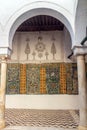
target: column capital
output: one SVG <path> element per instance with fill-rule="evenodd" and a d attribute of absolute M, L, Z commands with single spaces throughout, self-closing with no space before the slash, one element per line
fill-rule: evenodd
<path fill-rule="evenodd" d="M 4 55 L 0 55 L 0 59 L 3 60 L 7 60 L 8 56 Z"/>
<path fill-rule="evenodd" d="M 75 56 L 80 55 L 86 55 L 87 53 L 87 46 L 86 45 L 82 46 L 83 45 L 79 46 L 74 46 L 72 49 Z"/>
<path fill-rule="evenodd" d="M 78 60 L 84 60 L 85 63 L 85 55 L 80 54 L 78 55 L 77 56 Z"/>
<path fill-rule="evenodd" d="M 0 55 L 0 62 L 2 63 L 6 63 L 8 58 L 6 55 Z"/>

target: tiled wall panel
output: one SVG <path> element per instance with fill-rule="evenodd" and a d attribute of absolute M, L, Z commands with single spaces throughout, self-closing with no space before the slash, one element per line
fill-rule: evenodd
<path fill-rule="evenodd" d="M 56 63 L 34 64 L 16 64 L 11 63 L 13 64 L 8 64 L 7 71 L 7 80 L 6 93 L 9 94 L 78 94 L 78 82 L 77 71 L 77 67 L 76 63 Z"/>

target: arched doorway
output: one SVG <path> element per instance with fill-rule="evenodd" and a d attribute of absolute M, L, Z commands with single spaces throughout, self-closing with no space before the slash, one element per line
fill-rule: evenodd
<path fill-rule="evenodd" d="M 47 9 L 41 8 L 37 9 L 34 9 L 23 13 L 15 19 L 11 26 L 10 26 L 8 39 L 9 43 L 9 46 L 12 50 L 12 41 L 14 34 L 16 30 L 19 26 L 19 25 L 29 18 L 32 18 L 33 16 L 40 15 L 45 15 L 52 16 L 58 19 L 59 18 L 60 22 L 61 20 L 63 24 L 64 22 L 64 26 L 65 24 L 68 29 L 69 30 L 72 41 L 73 41 L 74 33 L 73 29 L 71 25 L 67 19 L 67 18 L 63 16 L 63 15 L 56 11 L 51 10 L 53 9 L 49 9 L 45 8 Z M 66 32 L 68 31 L 66 30 L 65 30 Z M 54 53 L 53 56 L 54 58 Z M 55 51 L 54 52 L 55 54 Z"/>
<path fill-rule="evenodd" d="M 64 56 L 66 57 L 66 61 L 68 60 L 67 57 L 70 52 L 71 44 L 71 39 L 68 30 L 65 28 L 63 23 L 53 17 L 46 15 L 38 15 L 28 19 L 28 20 L 22 23 L 17 30 L 14 37 L 13 46 L 13 53 L 11 59 L 14 63 L 15 61 L 14 52 L 19 51 L 17 52 L 18 56 L 18 62 L 16 58 L 16 62 L 20 63 L 21 65 L 20 74 L 24 80 L 20 78 L 20 83 L 22 87 L 18 90 L 16 94 L 19 94 L 19 90 L 20 90 L 20 94 L 29 94 L 26 97 L 22 96 L 17 97 L 19 99 L 21 98 L 28 99 L 28 103 L 26 100 L 27 105 L 24 104 L 24 107 L 29 108 L 27 107 L 34 109 L 53 109 L 64 108 L 64 109 L 72 107 L 74 108 L 76 106 L 70 106 L 68 100 L 69 102 L 68 97 L 64 97 L 64 95 L 61 95 L 59 99 L 56 94 L 60 94 L 60 90 L 62 94 L 66 94 L 66 82 L 65 84 L 65 88 L 62 89 L 58 87 L 58 83 L 60 82 L 58 78 L 60 74 L 59 73 L 60 68 L 63 68 L 65 71 L 65 62 L 63 65 L 64 59 L 65 61 Z M 53 75 L 57 74 L 57 78 L 53 77 L 55 76 L 50 77 L 50 79 L 55 80 L 55 83 L 52 82 L 50 83 L 48 78 L 44 76 L 48 73 L 48 76 L 52 74 Z M 37 85 L 36 82 L 32 85 L 29 83 L 33 82 L 33 78 L 34 76 L 34 80 L 38 80 L 40 78 L 40 86 Z M 66 102 L 67 105 L 55 105 L 55 101 L 58 102 Z M 49 85 L 50 86 L 53 85 L 54 89 L 49 89 Z M 68 47 L 64 49 L 63 50 L 64 44 Z M 17 67 L 16 72 L 20 72 L 17 70 L 19 66 L 17 63 Z M 37 103 L 32 105 L 32 100 Z M 12 93 L 12 88 L 11 91 L 9 89 L 8 93 Z M 22 104 L 25 103 L 22 99 Z M 62 75 L 61 76 L 61 78 L 65 78 Z M 15 95 L 15 99 L 17 103 L 16 96 Z M 15 49 L 15 45 L 19 45 L 16 47 Z M 41 77 L 36 76 L 39 75 L 39 73 Z M 25 98 L 29 96 L 29 99 Z M 11 103 L 12 97 L 10 101 L 10 105 Z M 66 99 L 64 101 L 60 101 L 64 99 Z M 75 105 L 77 102 L 74 101 Z M 63 52 L 68 52 L 66 54 Z M 70 92 L 72 90 L 69 90 L 69 94 Z M 52 95 L 48 96 L 50 95 L 48 94 L 54 94 Z M 15 38 L 16 36 L 16 40 L 15 42 Z M 47 55 L 51 55 L 51 57 L 49 56 Z M 9 66 L 8 71 L 10 67 L 11 66 Z M 30 77 L 32 80 L 30 81 Z M 32 89 L 31 87 L 30 87 L 28 86 L 32 86 Z M 24 75 L 21 74 L 25 73 L 24 74 Z M 63 83 L 62 80 L 61 83 Z M 39 47 L 37 46 L 40 45 Z M 13 69 L 15 68 L 14 66 Z M 26 74 L 25 72 L 26 69 Z M 62 73 L 64 72 L 63 70 Z M 23 85 L 24 82 L 24 87 Z M 9 87 L 8 85 L 7 88 Z M 37 86 L 35 87 L 34 87 L 33 86 Z M 36 73 L 37 70 L 37 74 Z M 38 90 L 39 87 L 39 91 Z"/>
<path fill-rule="evenodd" d="M 19 11 L 20 15 L 18 13 L 15 17 L 15 14 L 12 18 L 12 20 L 10 19 L 8 23 L 8 27 L 6 29 L 8 33 L 8 36 L 9 46 L 12 47 L 12 40 L 16 30 L 22 23 L 28 19 L 38 15 L 47 15 L 55 18 L 63 23 L 69 32 L 71 38 L 71 42 L 74 43 L 74 32 L 75 34 L 74 29 L 74 25 L 71 17 L 69 13 L 64 10 L 63 9 L 63 13 L 61 13 L 60 10 L 55 10 L 55 8 L 45 8 L 47 7 L 43 8 L 42 8 L 38 7 L 40 8 L 33 8 L 29 10 L 29 7 L 28 9 L 25 13 L 25 11 L 23 12 L 22 13 L 20 9 L 20 13 Z M 49 2 L 49 7 L 50 7 L 50 3 Z M 64 12 L 66 13 L 64 14 L 63 14 Z"/>

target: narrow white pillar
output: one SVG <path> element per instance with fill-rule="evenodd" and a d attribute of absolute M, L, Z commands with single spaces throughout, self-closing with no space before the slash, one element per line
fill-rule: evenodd
<path fill-rule="evenodd" d="M 85 62 L 85 56 L 83 55 L 77 55 L 77 61 L 78 75 L 78 79 L 79 93 L 79 100 L 80 110 L 80 114 L 79 127 L 78 126 L 79 130 L 87 130 L 87 92 L 86 77 Z"/>
<path fill-rule="evenodd" d="M 7 65 L 5 57 L 4 56 L 1 60 L 1 78 L 0 91 L 0 129 L 4 128 L 5 126 L 5 95 L 6 81 L 6 73 Z"/>

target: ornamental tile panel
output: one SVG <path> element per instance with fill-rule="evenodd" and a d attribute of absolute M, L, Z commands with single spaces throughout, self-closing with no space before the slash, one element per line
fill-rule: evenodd
<path fill-rule="evenodd" d="M 9 94 L 78 94 L 78 80 L 77 71 L 77 67 L 76 63 L 51 63 L 33 64 L 34 63 L 26 64 L 19 64 L 15 63 L 15 64 L 12 63 L 7 65 L 7 82 L 6 93 Z M 87 66 L 86 68 L 86 75 L 87 73 Z"/>
<path fill-rule="evenodd" d="M 26 64 L 20 64 L 20 94 L 26 94 Z"/>
<path fill-rule="evenodd" d="M 26 85 L 27 90 L 27 94 L 39 94 L 40 84 L 40 68 L 36 66 L 35 68 L 35 66 L 31 66 L 27 65 L 27 71 L 26 69 L 27 79 L 27 87 Z"/>
<path fill-rule="evenodd" d="M 60 93 L 62 94 L 66 94 L 66 67 L 64 63 L 61 63 L 60 66 Z"/>
<path fill-rule="evenodd" d="M 19 94 L 20 81 L 19 77 L 20 73 L 20 69 L 19 64 L 8 64 L 7 67 L 7 80 L 6 93 L 9 94 Z"/>
<path fill-rule="evenodd" d="M 45 67 L 41 67 L 40 70 L 40 94 L 46 94 L 47 93 L 46 84 L 46 71 Z"/>
<path fill-rule="evenodd" d="M 72 94 L 78 94 L 78 81 L 77 68 L 77 64 L 73 63 L 72 66 L 72 72 L 73 78 L 72 76 L 73 80 L 73 87 Z"/>
<path fill-rule="evenodd" d="M 73 80 L 72 75 L 73 77 L 72 72 L 72 63 L 67 63 L 66 66 L 66 75 L 67 79 L 66 80 L 67 84 L 66 82 L 67 88 L 67 94 L 72 94 L 73 86 Z"/>
<path fill-rule="evenodd" d="M 52 66 L 46 67 L 46 80 L 47 90 L 48 94 L 58 94 L 59 92 L 59 77 L 60 79 L 59 74 L 59 66 L 55 67 L 55 64 L 52 68 Z"/>

